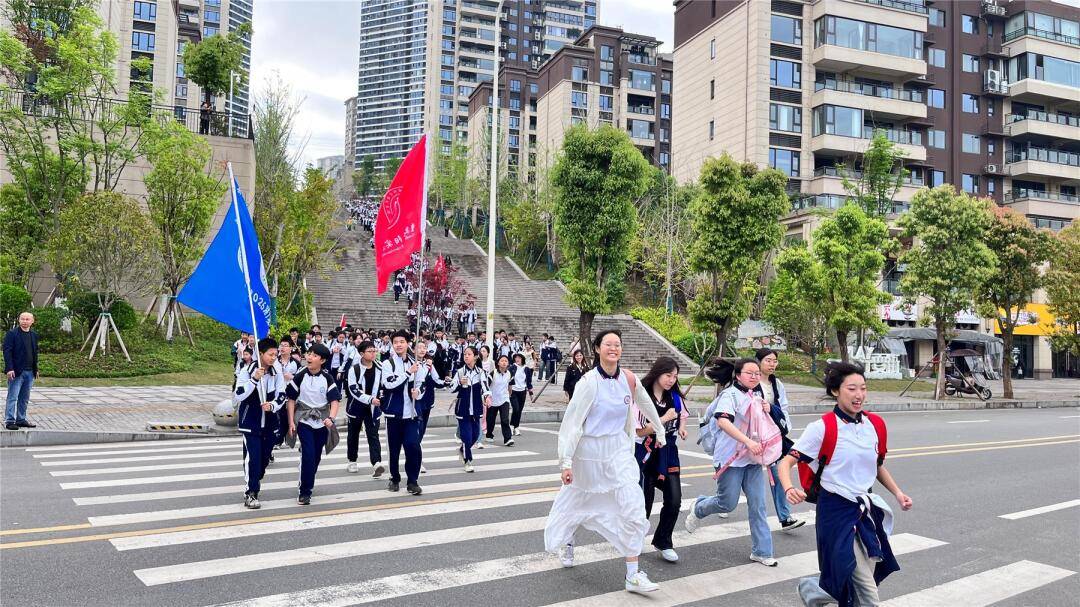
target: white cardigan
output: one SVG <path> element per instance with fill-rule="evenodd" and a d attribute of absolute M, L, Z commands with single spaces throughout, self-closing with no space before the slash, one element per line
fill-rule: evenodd
<path fill-rule="evenodd" d="M 558 456 L 561 469 L 572 469 L 572 459 L 584 430 L 585 421 L 595 401 L 599 376 L 597 369 L 592 369 L 585 373 L 576 384 L 574 394 L 567 407 L 559 431 Z M 635 381 L 634 402 L 654 427 L 662 427 L 659 415 L 651 399 L 639 381 Z M 625 432 L 629 437 L 634 438 L 635 417 L 633 407 L 627 406 Z M 657 434 L 657 442 L 663 447 L 665 438 L 662 432 Z M 626 369 L 620 369 L 620 373 L 626 373 Z"/>

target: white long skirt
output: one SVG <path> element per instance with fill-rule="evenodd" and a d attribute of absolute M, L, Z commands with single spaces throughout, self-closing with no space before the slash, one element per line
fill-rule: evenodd
<path fill-rule="evenodd" d="M 560 547 L 573 542 L 573 536 L 578 527 L 584 527 L 597 533 L 613 545 L 623 557 L 632 557 L 640 555 L 649 524 L 645 516 L 643 492 L 639 485 L 639 468 L 634 458 L 633 443 L 629 437 L 621 434 L 599 437 L 582 436 L 572 460 L 573 483 L 563 486 L 554 501 L 545 526 L 545 547 L 548 552 L 557 553 Z"/>

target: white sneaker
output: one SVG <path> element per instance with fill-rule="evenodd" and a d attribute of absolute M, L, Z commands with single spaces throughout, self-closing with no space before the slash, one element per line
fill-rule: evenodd
<path fill-rule="evenodd" d="M 668 549 L 664 549 L 659 551 L 661 556 L 665 561 L 673 563 L 678 562 L 679 558 L 677 552 L 670 548 Z"/>
<path fill-rule="evenodd" d="M 425 466 L 422 464 L 421 463 L 420 472 L 422 474 L 427 473 L 427 471 L 426 466 Z"/>
<path fill-rule="evenodd" d="M 768 567 L 774 567 L 778 566 L 779 562 L 775 558 L 769 557 L 760 557 L 762 556 L 751 555 L 750 558 L 751 561 L 757 562 Z"/>
<path fill-rule="evenodd" d="M 515 440 L 511 437 L 509 440 L 504 443 L 505 448 L 506 447 L 510 447 L 514 445 L 515 444 Z"/>
<path fill-rule="evenodd" d="M 489 437 L 491 438 L 485 438 L 484 440 L 489 444 L 494 444 L 494 437 Z"/>
<path fill-rule="evenodd" d="M 561 563 L 564 568 L 571 568 L 574 564 L 574 559 L 573 544 L 567 544 L 559 549 L 559 558 Z"/>
<path fill-rule="evenodd" d="M 729 517 L 729 513 L 719 513 L 716 515 L 720 518 L 722 518 L 726 519 Z"/>
<path fill-rule="evenodd" d="M 464 465 L 464 471 L 467 473 L 472 473 L 474 472 L 474 468 L 471 462 L 466 462 Z"/>
<path fill-rule="evenodd" d="M 359 472 L 359 468 L 356 462 L 349 462 L 346 467 L 346 471 L 349 473 L 354 474 Z"/>
<path fill-rule="evenodd" d="M 692 534 L 696 532 L 701 523 L 702 519 L 697 516 L 694 510 L 694 506 L 692 505 L 688 514 L 684 522 L 684 526 L 688 534 Z"/>
<path fill-rule="evenodd" d="M 625 578 L 625 591 L 633 593 L 643 593 L 652 592 L 658 590 L 659 586 L 650 580 L 644 571 L 639 570 L 630 577 Z"/>
<path fill-rule="evenodd" d="M 381 477 L 386 470 L 386 466 L 381 462 L 376 462 L 373 467 L 373 471 L 372 476 L 373 478 L 377 478 Z"/>
<path fill-rule="evenodd" d="M 514 427 L 513 430 L 512 434 L 516 436 L 520 436 L 521 435 L 521 431 L 518 427 Z"/>
<path fill-rule="evenodd" d="M 472 447 L 475 449 L 483 449 L 485 448 L 484 443 L 481 439 Z"/>

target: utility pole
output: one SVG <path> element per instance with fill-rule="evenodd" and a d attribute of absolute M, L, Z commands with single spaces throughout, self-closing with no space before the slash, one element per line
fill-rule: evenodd
<path fill-rule="evenodd" d="M 494 352 L 494 344 L 495 268 L 497 211 L 496 207 L 497 193 L 497 157 L 499 94 L 499 69 L 501 34 L 500 24 L 502 5 L 500 1 L 497 7 L 495 24 L 494 67 L 492 85 L 491 111 L 490 181 L 488 223 L 488 267 L 486 309 L 486 341 L 490 352 Z"/>

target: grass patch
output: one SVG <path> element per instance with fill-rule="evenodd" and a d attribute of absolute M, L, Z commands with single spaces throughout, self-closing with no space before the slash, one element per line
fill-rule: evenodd
<path fill-rule="evenodd" d="M 230 385 L 233 377 L 232 369 L 228 361 L 218 361 L 196 360 L 186 369 L 181 371 L 129 377 L 42 377 L 35 381 L 35 387 L 95 387 L 108 386 L 123 387 L 181 385 Z"/>

